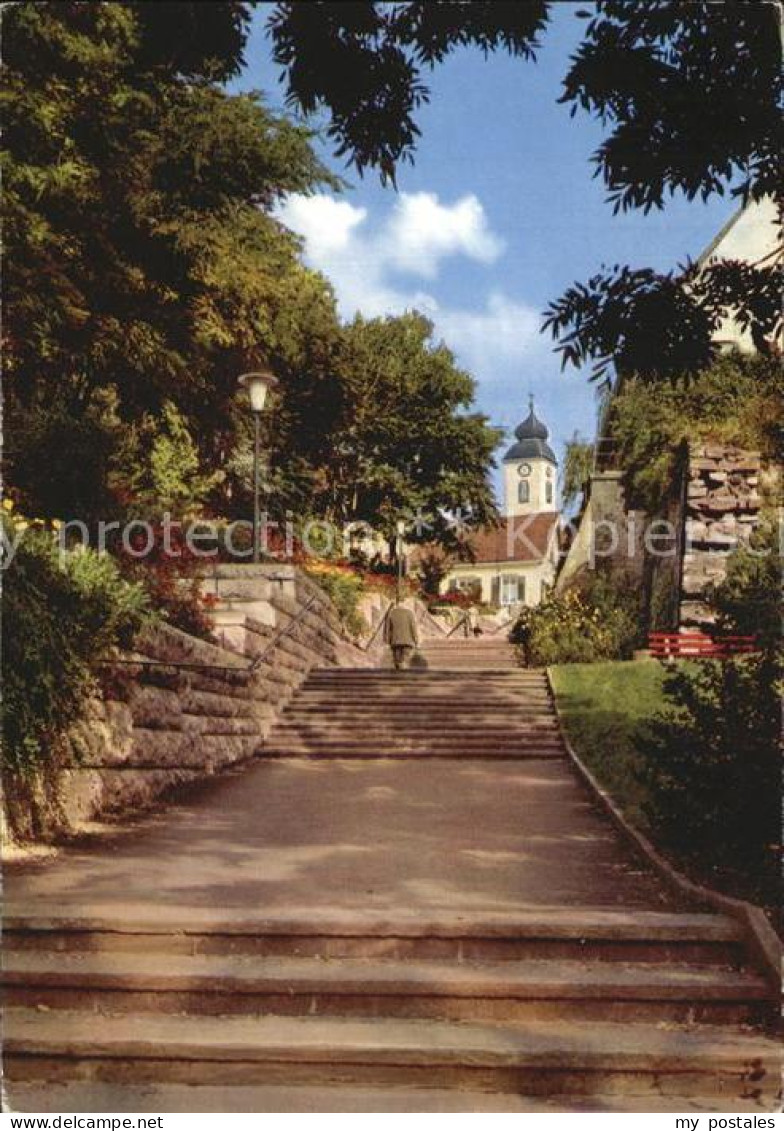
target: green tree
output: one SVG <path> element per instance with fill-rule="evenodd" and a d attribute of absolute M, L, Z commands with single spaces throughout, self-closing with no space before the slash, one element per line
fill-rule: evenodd
<path fill-rule="evenodd" d="M 567 442 L 564 456 L 563 471 L 562 501 L 565 509 L 577 503 L 580 511 L 584 507 L 594 463 L 594 445 L 581 439 L 576 431 L 571 440 Z"/>
<path fill-rule="evenodd" d="M 781 536 L 776 516 L 768 516 L 752 534 L 748 546 L 741 546 L 728 557 L 726 577 L 709 594 L 710 603 L 717 613 L 720 627 L 731 634 L 753 635 L 767 652 L 781 648 L 782 639 L 781 626 L 783 559 Z"/>
<path fill-rule="evenodd" d="M 181 414 L 171 401 L 163 403 L 160 416 L 145 415 L 139 423 L 131 426 L 114 458 L 108 481 L 116 496 L 125 500 L 129 511 L 150 517 L 159 517 L 166 511 L 177 518 L 198 514 L 209 494 L 223 477 L 221 472 L 206 474 L 201 471 L 198 449 Z"/>
<path fill-rule="evenodd" d="M 343 352 L 339 365 L 339 414 L 330 437 L 330 458 L 323 466 L 315 497 L 316 509 L 338 522 L 366 520 L 392 536 L 397 519 L 421 512 L 432 525 L 422 536 L 445 545 L 457 545 L 457 531 L 449 516 L 459 511 L 474 525 L 493 520 L 496 513 L 487 473 L 500 435 L 481 414 L 468 412 L 475 391 L 472 378 L 456 366 L 453 355 L 443 343 L 432 343 L 432 323 L 417 313 L 367 320 L 358 316 L 343 332 Z"/>
<path fill-rule="evenodd" d="M 80 715 L 89 692 L 96 692 L 99 666 L 111 657 L 118 647 L 129 648 L 136 633 L 149 618 L 149 602 L 144 586 L 123 580 L 112 558 L 89 551 L 66 555 L 60 562 L 52 536 L 37 530 L 27 531 L 3 577 L 3 615 L 4 637 L 2 655 L 3 697 L 2 701 L 3 769 L 14 775 L 27 776 L 52 757 L 57 740 Z M 20 533 L 13 520 L 3 518 L 4 532 L 12 540 Z"/>
<path fill-rule="evenodd" d="M 780 728 L 782 673 L 781 660 L 771 653 L 681 666 L 666 679 L 667 706 L 641 736 L 640 746 L 646 755 L 639 772 L 646 791 L 645 813 L 660 840 L 685 856 L 715 869 L 717 884 L 775 906 L 780 898 L 781 786 Z"/>
<path fill-rule="evenodd" d="M 732 353 L 720 357 L 716 362 L 691 377 L 681 376 L 667 383 L 652 382 L 637 378 L 622 382 L 613 401 L 606 428 L 609 436 L 617 445 L 620 465 L 624 467 L 625 485 L 630 505 L 658 514 L 674 480 L 680 450 L 685 443 L 710 440 L 759 448 L 766 459 L 780 460 L 781 427 L 784 417 L 782 394 L 784 383 L 781 367 L 775 359 Z"/>
<path fill-rule="evenodd" d="M 298 241 L 272 218 L 271 210 L 282 195 L 336 182 L 314 156 L 308 131 L 269 111 L 258 95 L 230 96 L 218 84 L 239 69 L 248 16 L 246 4 L 19 4 L 5 12 L 3 105 L 6 127 L 3 159 L 6 256 L 4 291 L 7 428 L 13 440 L 7 453 L 7 473 L 32 512 L 69 517 L 77 504 L 92 512 L 106 505 L 105 465 L 121 429 L 172 402 L 184 416 L 210 466 L 229 445 L 237 377 L 249 359 L 261 355 L 294 370 L 313 336 L 338 332 L 329 286 L 300 265 Z M 84 446 L 91 473 L 80 477 L 71 466 Z"/>

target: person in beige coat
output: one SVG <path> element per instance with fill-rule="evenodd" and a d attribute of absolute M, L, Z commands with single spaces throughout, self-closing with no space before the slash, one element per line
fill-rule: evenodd
<path fill-rule="evenodd" d="M 415 617 L 411 609 L 398 602 L 388 610 L 385 628 L 385 641 L 391 647 L 394 666 L 396 670 L 407 667 L 415 650 L 419 643 L 419 635 Z"/>

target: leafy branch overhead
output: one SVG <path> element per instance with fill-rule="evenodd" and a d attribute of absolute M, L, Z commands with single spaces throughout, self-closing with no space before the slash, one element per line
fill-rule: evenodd
<path fill-rule="evenodd" d="M 378 168 L 383 181 L 393 181 L 400 161 L 412 162 L 420 131 L 413 115 L 429 98 L 429 90 L 422 78 L 423 69 L 431 68 L 459 47 L 477 46 L 486 53 L 499 49 L 532 59 L 547 18 L 547 3 L 536 0 L 521 3 L 508 0 L 482 0 L 468 4 L 456 2 L 371 3 L 363 2 L 277 3 L 268 23 L 275 62 L 285 68 L 288 102 L 309 115 L 322 108 L 329 111 L 328 135 L 335 141 L 338 156 L 346 156 L 361 174 L 368 167 Z"/>
<path fill-rule="evenodd" d="M 691 199 L 730 192 L 742 199 L 780 198 L 780 155 L 784 146 L 784 123 L 780 111 L 782 84 L 777 5 L 740 1 L 710 2 L 599 0 L 588 10 L 576 10 L 585 30 L 563 82 L 562 101 L 574 116 L 583 111 L 600 120 L 608 132 L 592 159 L 614 209 L 659 209 L 677 192 Z M 307 113 L 326 108 L 336 149 L 360 170 L 377 167 L 383 180 L 394 180 L 397 164 L 412 160 L 419 134 L 415 113 L 430 97 L 421 75 L 458 47 L 472 46 L 534 59 L 553 6 L 532 0 L 525 3 L 285 3 L 276 5 L 268 23 L 276 61 L 284 68 L 289 102 Z M 728 309 L 739 307 L 737 319 L 760 347 L 767 348 L 777 323 L 779 275 L 775 264 L 749 265 L 716 264 L 698 275 L 692 267 L 666 274 L 623 266 L 602 270 L 585 284 L 576 284 L 546 310 L 545 325 L 558 341 L 564 364 L 595 363 L 595 376 L 605 378 L 616 356 L 620 365 L 660 376 L 701 367 L 711 356 L 710 334 Z"/>

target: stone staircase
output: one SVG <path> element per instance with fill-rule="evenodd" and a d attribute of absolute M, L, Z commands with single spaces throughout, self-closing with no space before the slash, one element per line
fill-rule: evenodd
<path fill-rule="evenodd" d="M 467 670 L 397 672 L 323 669 L 312 673 L 283 716 L 265 749 L 266 757 L 415 758 L 563 758 L 564 748 L 543 673 L 514 670 L 482 670 L 478 678 Z"/>
<path fill-rule="evenodd" d="M 89 895 L 111 878 L 111 860 L 98 876 L 94 860 L 64 891 L 65 905 L 44 904 L 31 886 L 31 903 L 5 916 L 4 947 L 6 1085 L 13 1110 L 29 1111 L 179 1110 L 268 1111 L 576 1110 L 663 1111 L 774 1111 L 782 1061 L 780 1046 L 764 1033 L 773 1011 L 772 992 L 749 958 L 739 924 L 727 916 L 677 904 L 632 857 L 577 783 L 564 753 L 544 675 L 500 665 L 487 644 L 476 669 L 467 662 L 475 642 L 433 646 L 444 666 L 405 673 L 324 669 L 312 673 L 283 716 L 260 765 L 241 778 L 216 810 L 186 812 L 193 832 L 147 834 L 153 870 L 157 852 L 215 852 L 215 841 L 198 842 L 199 825 L 213 820 L 236 832 L 222 887 L 210 887 L 202 906 L 183 906 L 183 875 L 170 884 L 159 864 L 160 888 L 146 905 L 90 906 Z M 280 872 L 283 898 L 238 899 L 242 855 L 256 852 L 260 871 Z M 298 873 L 313 867 L 308 897 L 299 896 Z M 233 806 L 242 806 L 249 827 L 232 823 Z M 274 840 L 299 848 L 274 855 Z"/>
<path fill-rule="evenodd" d="M 430 638 L 424 641 L 422 650 L 430 669 L 462 670 L 467 669 L 476 671 L 516 668 L 517 664 L 514 649 L 504 634 L 466 637 L 457 634 L 453 637 L 441 638 Z"/>

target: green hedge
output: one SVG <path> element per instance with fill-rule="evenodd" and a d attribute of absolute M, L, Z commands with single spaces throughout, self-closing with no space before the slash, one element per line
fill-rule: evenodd
<path fill-rule="evenodd" d="M 762 653 L 723 662 L 713 661 L 678 667 L 665 681 L 666 709 L 654 718 L 638 739 L 644 757 L 639 773 L 645 796 L 644 811 L 660 842 L 680 856 L 716 873 L 714 882 L 764 903 L 774 903 L 778 882 L 778 860 L 781 844 L 780 696 L 784 671 L 780 658 Z"/>
<path fill-rule="evenodd" d="M 129 646 L 134 636 L 149 615 L 149 603 L 143 586 L 123 581 L 112 558 L 89 551 L 64 554 L 60 563 L 51 534 L 29 528 L 3 575 L 2 721 L 4 770 L 21 777 L 40 768 L 53 753 L 59 736 L 79 717 L 86 699 L 95 686 L 100 664 L 110 656 L 115 648 Z M 11 520 L 3 520 L 11 544 L 20 531 Z"/>

